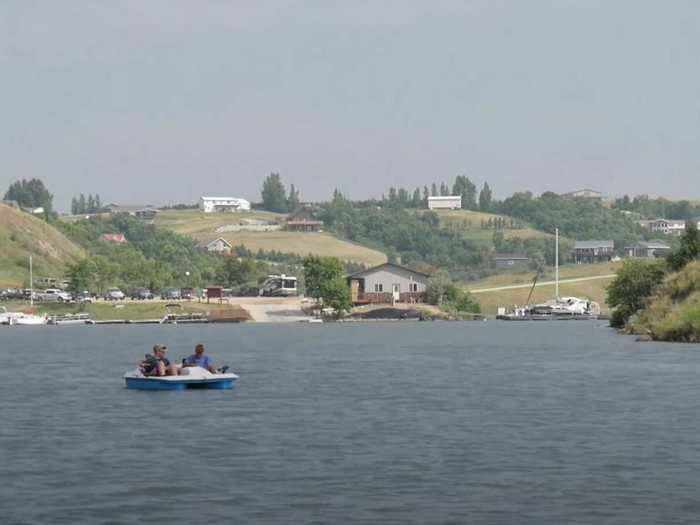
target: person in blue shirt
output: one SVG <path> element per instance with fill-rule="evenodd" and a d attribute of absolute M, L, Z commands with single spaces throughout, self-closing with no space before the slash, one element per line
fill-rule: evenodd
<path fill-rule="evenodd" d="M 195 349 L 195 353 L 186 358 L 184 364 L 186 366 L 198 366 L 207 370 L 212 373 L 216 373 L 216 369 L 212 364 L 208 355 L 204 355 L 204 345 L 200 343 L 196 345 Z"/>

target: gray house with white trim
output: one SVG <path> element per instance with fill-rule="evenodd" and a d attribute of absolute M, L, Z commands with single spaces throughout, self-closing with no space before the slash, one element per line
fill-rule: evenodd
<path fill-rule="evenodd" d="M 428 284 L 429 274 L 413 270 L 403 266 L 392 263 L 384 263 L 384 264 L 347 276 L 346 279 L 351 289 L 351 297 L 353 304 L 392 304 L 397 302 L 412 303 L 424 302 Z"/>

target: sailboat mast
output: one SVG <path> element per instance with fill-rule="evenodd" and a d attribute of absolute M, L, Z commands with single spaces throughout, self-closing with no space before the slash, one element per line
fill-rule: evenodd
<path fill-rule="evenodd" d="M 555 230 L 555 297 L 558 301 L 559 297 L 559 249 L 558 238 L 559 240 L 558 231 L 558 227 Z"/>
<path fill-rule="evenodd" d="M 33 306 L 33 272 L 32 257 L 30 254 L 29 259 L 29 263 L 30 283 L 30 305 Z"/>

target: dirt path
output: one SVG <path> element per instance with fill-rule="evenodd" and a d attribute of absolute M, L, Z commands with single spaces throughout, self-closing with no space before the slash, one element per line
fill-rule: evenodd
<path fill-rule="evenodd" d="M 469 292 L 474 294 L 507 290 L 530 288 L 533 286 L 531 282 L 527 284 L 512 285 L 504 286 L 469 290 Z M 617 274 L 605 274 L 607 275 L 594 276 L 559 280 L 559 284 L 563 284 L 595 280 L 610 279 L 614 278 Z M 536 287 L 545 286 L 552 286 L 556 284 L 556 281 L 544 281 L 536 283 Z"/>

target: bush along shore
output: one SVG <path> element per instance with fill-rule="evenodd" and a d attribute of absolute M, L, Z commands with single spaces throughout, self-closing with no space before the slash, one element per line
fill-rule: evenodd
<path fill-rule="evenodd" d="M 611 325 L 630 333 L 654 340 L 681 342 L 700 342 L 700 259 L 700 235 L 695 224 L 688 223 L 679 248 L 669 254 L 665 260 L 648 261 L 640 260 L 628 260 L 618 272 L 616 277 L 608 288 L 608 304 L 614 308 L 611 318 Z"/>

